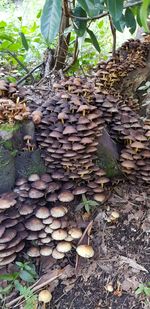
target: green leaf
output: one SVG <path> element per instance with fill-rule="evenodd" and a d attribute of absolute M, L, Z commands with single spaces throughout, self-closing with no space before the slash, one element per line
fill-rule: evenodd
<path fill-rule="evenodd" d="M 117 31 L 118 30 L 119 32 L 123 32 L 123 31 L 126 25 L 125 18 L 123 14 L 122 14 L 121 18 L 117 21 L 114 21 L 113 19 L 113 24 Z"/>
<path fill-rule="evenodd" d="M 143 27 L 146 32 L 150 32 L 149 31 L 147 20 L 148 14 L 149 12 L 150 0 L 143 0 L 140 11 L 140 16 L 141 22 Z"/>
<path fill-rule="evenodd" d="M 0 28 L 3 28 L 7 26 L 7 23 L 4 21 L 0 21 Z"/>
<path fill-rule="evenodd" d="M 136 29 L 136 22 L 133 12 L 129 9 L 131 8 L 127 8 L 125 12 L 125 19 L 126 25 L 129 29 L 129 30 L 132 35 L 135 31 Z"/>
<path fill-rule="evenodd" d="M 22 21 L 22 16 L 20 16 L 18 17 L 19 21 Z"/>
<path fill-rule="evenodd" d="M 26 51 L 27 49 L 27 52 L 29 48 L 27 40 L 23 32 L 20 32 L 19 34 L 21 38 L 22 42 L 22 44 Z"/>
<path fill-rule="evenodd" d="M 60 0 L 46 0 L 43 10 L 41 18 L 41 31 L 43 36 L 47 42 L 48 43 L 52 43 L 56 37 L 59 31 L 61 18 L 62 8 L 62 1 Z"/>
<path fill-rule="evenodd" d="M 86 20 L 82 20 L 80 19 L 74 18 L 74 23 L 73 21 L 74 29 L 78 37 L 82 37 L 84 34 L 86 30 L 87 21 Z M 87 17 L 87 15 L 85 11 L 82 7 L 78 6 L 74 9 L 73 14 L 74 16 L 81 17 Z"/>
<path fill-rule="evenodd" d="M 0 280 L 4 280 L 11 281 L 15 280 L 18 276 L 19 274 L 17 271 L 16 273 L 8 274 L 4 274 L 0 275 Z"/>
<path fill-rule="evenodd" d="M 144 287 L 144 292 L 146 296 L 150 296 L 150 287 Z"/>
<path fill-rule="evenodd" d="M 40 18 L 42 13 L 42 10 L 40 9 L 37 14 L 36 17 L 36 18 Z"/>
<path fill-rule="evenodd" d="M 89 16 L 91 17 L 99 15 L 101 12 L 102 14 L 102 12 L 104 8 L 102 2 L 103 1 L 95 0 L 78 0 L 78 2 L 83 9 L 85 10 L 88 15 Z"/>
<path fill-rule="evenodd" d="M 14 40 L 11 36 L 4 33 L 0 34 L 0 39 L 5 40 L 7 40 L 13 43 L 14 41 Z"/>
<path fill-rule="evenodd" d="M 85 208 L 86 212 L 90 213 L 90 207 L 87 203 L 85 206 Z"/>
<path fill-rule="evenodd" d="M 19 275 L 19 277 L 23 280 L 27 282 L 34 282 L 34 280 L 33 275 L 28 272 L 29 271 L 23 270 L 22 270 Z"/>
<path fill-rule="evenodd" d="M 100 53 L 101 50 L 97 39 L 94 33 L 93 34 L 93 30 L 92 32 L 91 30 L 87 28 L 86 30 L 90 36 L 92 43 L 96 50 Z"/>
<path fill-rule="evenodd" d="M 113 21 L 117 22 L 121 18 L 123 9 L 123 2 L 125 1 L 121 0 L 107 0 L 107 4 L 108 10 L 112 17 Z"/>

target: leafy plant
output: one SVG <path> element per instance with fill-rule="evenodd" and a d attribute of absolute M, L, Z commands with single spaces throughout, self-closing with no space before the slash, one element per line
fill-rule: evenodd
<path fill-rule="evenodd" d="M 13 289 L 17 290 L 24 299 L 25 301 L 24 309 L 34 309 L 37 298 L 37 296 L 33 294 L 32 290 L 30 289 L 29 284 L 31 284 L 35 282 L 38 277 L 34 265 L 26 262 L 16 262 L 17 267 L 19 271 L 10 274 L 6 274 L 0 275 L 0 280 L 6 280 L 7 282 L 7 287 L 4 288 L 0 287 L 0 299 L 5 301 L 5 297 L 10 294 L 13 290 Z"/>
<path fill-rule="evenodd" d="M 92 208 L 97 206 L 99 205 L 96 201 L 92 200 L 89 200 L 87 199 L 85 194 L 82 194 L 82 201 L 78 206 L 78 208 L 80 208 L 84 207 L 86 211 L 86 212 L 90 213 Z"/>
<path fill-rule="evenodd" d="M 137 295 L 142 294 L 146 296 L 146 297 L 150 297 L 150 282 L 146 282 L 148 283 L 143 284 L 145 283 L 141 283 L 135 292 L 136 294 Z"/>

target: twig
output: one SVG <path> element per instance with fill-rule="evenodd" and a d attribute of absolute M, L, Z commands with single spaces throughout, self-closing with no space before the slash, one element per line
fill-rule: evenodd
<path fill-rule="evenodd" d="M 78 57 L 79 52 L 78 49 L 78 38 L 76 38 L 75 43 L 74 53 L 72 61 L 68 66 L 63 69 L 63 72 L 65 72 L 69 70 L 72 65 L 74 65 Z"/>
<path fill-rule="evenodd" d="M 107 12 L 105 12 L 99 15 L 91 17 L 83 17 L 75 16 L 71 14 L 70 15 L 69 17 L 76 19 L 88 21 L 93 20 L 99 19 L 103 17 L 108 15 L 109 14 L 108 10 Z M 129 8 L 135 6 L 139 4 L 142 4 L 142 0 L 141 1 L 137 1 L 133 3 L 125 5 L 123 9 Z"/>
<path fill-rule="evenodd" d="M 39 290 L 50 283 L 51 282 L 56 279 L 62 275 L 63 271 L 62 270 L 57 272 L 59 273 L 53 277 L 50 278 L 44 282 L 35 286 L 35 284 L 30 287 L 31 291 L 34 292 Z M 24 297 L 25 296 L 20 296 L 10 302 L 6 304 L 6 308 L 11 308 L 13 306 L 13 308 L 17 307 L 18 306 L 18 302 L 20 302 Z M 14 306 L 13 305 L 16 303 L 17 301 L 17 305 Z M 41 280 L 36 281 L 38 282 Z"/>
<path fill-rule="evenodd" d="M 29 73 L 29 71 L 23 63 L 19 60 L 15 54 L 8 50 L 4 50 L 6 51 L 2 51 L 2 53 L 6 53 L 12 56 L 23 69 L 28 73 Z M 33 82 L 34 82 L 34 78 L 31 73 L 28 75 L 31 75 L 32 81 Z"/>
<path fill-rule="evenodd" d="M 18 85 L 28 78 L 32 73 L 44 64 L 44 62 L 41 63 L 34 68 L 29 72 L 28 73 L 28 74 L 21 78 L 17 83 L 17 85 Z"/>
<path fill-rule="evenodd" d="M 116 30 L 114 26 L 112 20 L 112 18 L 109 13 L 109 18 L 110 26 L 112 34 L 113 40 L 112 52 L 112 56 L 114 56 L 116 51 Z"/>

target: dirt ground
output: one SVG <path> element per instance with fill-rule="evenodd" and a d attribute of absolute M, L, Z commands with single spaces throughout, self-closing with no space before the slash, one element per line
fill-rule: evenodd
<path fill-rule="evenodd" d="M 80 260 L 76 272 L 76 276 L 72 272 L 57 284 L 53 292 L 53 300 L 51 304 L 48 308 L 53 309 L 117 309 L 146 309 L 150 308 L 150 302 L 144 295 L 136 296 L 135 291 L 140 283 L 145 283 L 150 281 L 150 247 L 149 243 L 150 221 L 150 189 L 125 183 L 114 188 L 112 195 L 107 203 L 93 213 L 94 221 L 91 236 L 91 243 L 93 243 L 95 250 L 95 256 L 90 260 Z M 119 213 L 119 219 L 115 222 L 108 222 L 108 219 L 113 209 Z M 70 263 L 70 267 L 74 269 L 75 260 L 70 260 L 68 256 L 68 263 L 64 262 L 66 265 Z M 112 292 L 107 291 L 109 283 L 113 288 Z"/>

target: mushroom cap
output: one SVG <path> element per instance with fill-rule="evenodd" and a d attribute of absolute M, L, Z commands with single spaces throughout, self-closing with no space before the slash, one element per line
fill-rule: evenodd
<path fill-rule="evenodd" d="M 55 259 L 60 259 L 64 258 L 65 254 L 61 252 L 58 252 L 57 249 L 53 249 L 52 253 L 52 257 Z"/>
<path fill-rule="evenodd" d="M 4 225 L 0 225 L 0 238 L 1 238 L 5 231 L 5 226 Z"/>
<path fill-rule="evenodd" d="M 38 174 L 32 174 L 28 177 L 28 181 L 33 182 L 39 180 L 40 180 L 40 178 Z"/>
<path fill-rule="evenodd" d="M 7 243 L 11 243 L 11 242 L 15 237 L 17 235 L 17 231 L 14 229 L 6 229 L 3 234 L 1 238 L 0 239 L 0 244 L 5 244 L 7 241 Z"/>
<path fill-rule="evenodd" d="M 143 143 L 139 142 L 135 141 L 137 142 L 133 142 L 131 145 L 132 148 L 143 149 L 145 148 Z"/>
<path fill-rule="evenodd" d="M 40 255 L 40 251 L 38 247 L 35 247 L 34 246 L 30 247 L 27 251 L 27 254 L 31 257 L 39 257 Z"/>
<path fill-rule="evenodd" d="M 38 190 L 45 190 L 47 187 L 47 183 L 45 183 L 45 182 L 41 180 L 37 180 L 37 181 L 32 182 L 32 187 Z"/>
<path fill-rule="evenodd" d="M 52 223 L 50 224 L 50 228 L 56 230 L 54 229 L 59 229 L 61 226 L 61 221 L 57 219 L 54 219 Z"/>
<path fill-rule="evenodd" d="M 35 216 L 40 219 L 45 219 L 49 217 L 50 216 L 50 212 L 48 208 L 46 207 L 41 207 L 36 211 Z"/>
<path fill-rule="evenodd" d="M 9 264 L 14 261 L 16 257 L 16 253 L 13 253 L 13 254 L 7 257 L 6 257 L 1 261 L 0 262 L 0 266 L 4 266 Z"/>
<path fill-rule="evenodd" d="M 126 160 L 122 162 L 121 161 L 121 165 L 126 168 L 129 169 L 133 169 L 131 168 L 135 169 L 136 167 L 135 163 L 133 161 L 129 160 Z"/>
<path fill-rule="evenodd" d="M 54 206 L 56 207 L 51 208 L 50 213 L 51 211 L 51 216 L 55 218 L 59 218 L 62 217 L 67 213 L 64 207 L 62 206 L 63 207 L 59 206 Z"/>
<path fill-rule="evenodd" d="M 98 202 L 104 202 L 106 198 L 105 194 L 101 193 L 97 194 L 94 194 L 93 199 L 94 197 L 94 201 L 95 200 Z"/>
<path fill-rule="evenodd" d="M 77 133 L 76 128 L 75 130 L 74 126 L 70 126 L 72 125 L 68 126 L 70 125 L 66 126 L 66 127 L 63 131 L 63 135 L 72 134 Z"/>
<path fill-rule="evenodd" d="M 44 193 L 35 189 L 31 189 L 29 192 L 29 198 L 36 199 L 40 198 L 44 196 Z"/>
<path fill-rule="evenodd" d="M 2 195 L 0 198 L 0 210 L 4 210 L 14 206 L 16 204 L 16 200 L 12 198 L 10 198 L 8 197 L 7 199 L 7 195 Z"/>
<path fill-rule="evenodd" d="M 41 220 L 35 217 L 28 219 L 26 223 L 25 222 L 25 226 L 28 230 L 35 231 L 39 231 L 43 229 L 44 227 L 44 226 Z"/>
<path fill-rule="evenodd" d="M 20 215 L 27 215 L 33 213 L 34 207 L 33 209 L 32 205 L 24 204 L 22 205 L 21 206 L 19 210 Z"/>
<path fill-rule="evenodd" d="M 64 241 L 62 241 L 58 243 L 56 247 L 57 251 L 60 252 L 65 253 L 69 252 L 72 248 L 72 246 L 70 242 Z"/>
<path fill-rule="evenodd" d="M 74 197 L 74 195 L 69 191 L 65 191 L 61 192 L 58 196 L 58 199 L 62 202 L 69 202 L 73 201 Z"/>
<path fill-rule="evenodd" d="M 42 246 L 40 250 L 40 254 L 43 256 L 50 256 L 51 255 L 53 250 L 51 250 L 53 249 L 47 246 Z"/>
<path fill-rule="evenodd" d="M 77 239 L 81 238 L 82 234 L 82 232 L 80 228 L 74 228 L 76 227 L 69 229 L 68 233 L 73 239 Z"/>
<path fill-rule="evenodd" d="M 120 215 L 119 214 L 117 211 L 112 211 L 111 215 L 110 215 L 112 220 L 113 218 L 114 220 L 118 219 Z"/>
<path fill-rule="evenodd" d="M 86 258 L 90 258 L 94 256 L 94 251 L 92 247 L 93 246 L 87 245 L 82 244 L 82 245 L 77 246 L 76 250 L 79 256 Z"/>
<path fill-rule="evenodd" d="M 54 231 L 53 232 L 51 236 L 52 236 L 52 239 L 57 240 L 65 240 L 65 239 L 67 236 L 67 232 L 63 229 L 59 229 Z"/>
<path fill-rule="evenodd" d="M 51 224 L 53 221 L 53 219 L 50 215 L 49 217 L 43 220 L 43 223 L 47 225 Z"/>

